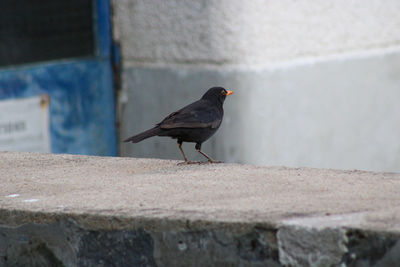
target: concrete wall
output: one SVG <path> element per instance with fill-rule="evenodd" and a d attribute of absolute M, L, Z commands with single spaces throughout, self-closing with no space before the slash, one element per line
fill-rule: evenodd
<path fill-rule="evenodd" d="M 311 1 L 294 2 L 290 1 L 177 1 L 125 1 L 113 1 L 115 39 L 121 43 L 123 61 L 122 74 L 122 89 L 119 100 L 121 126 L 120 133 L 122 139 L 151 127 L 169 113 L 198 98 L 211 86 L 220 85 L 235 91 L 234 95 L 225 102 L 225 119 L 218 133 L 204 145 L 206 152 L 221 160 L 267 165 L 303 166 L 391 171 L 400 171 L 400 106 L 398 102 L 400 95 L 400 16 L 400 1 L 327 1 L 315 3 Z M 175 142 L 157 137 L 135 144 L 121 144 L 121 154 L 142 157 L 181 158 Z M 183 146 L 191 158 L 197 157 L 191 144 Z"/>
<path fill-rule="evenodd" d="M 153 159 L 142 159 L 51 154 L 0 152 L 0 266 L 80 267 L 93 266 L 144 266 L 148 267 L 179 266 L 230 266 L 273 267 L 283 266 L 398 267 L 400 259 L 400 173 L 388 173 L 318 169 L 312 168 L 263 167 L 239 164 L 177 165 L 178 161 Z"/>

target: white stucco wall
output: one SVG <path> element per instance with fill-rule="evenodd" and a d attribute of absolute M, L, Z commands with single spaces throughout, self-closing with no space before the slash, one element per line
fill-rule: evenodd
<path fill-rule="evenodd" d="M 260 0 L 256 1 L 222 0 L 211 1 L 207 0 L 192 1 L 172 0 L 161 1 L 153 0 L 114 0 L 114 23 L 115 35 L 121 42 L 125 63 L 176 63 L 245 64 L 263 64 L 290 60 L 306 57 L 322 57 L 329 55 L 375 48 L 382 48 L 400 45 L 400 0 L 330 0 L 326 1 L 310 0 L 303 1 L 281 0 Z"/>
<path fill-rule="evenodd" d="M 205 144 L 205 150 L 215 157 L 230 162 L 242 162 L 265 165 L 281 165 L 373 170 L 382 171 L 400 171 L 400 15 L 400 1 L 335 1 L 140 1 L 114 0 L 114 35 L 121 45 L 123 58 L 122 87 L 119 104 L 121 125 L 120 129 L 121 139 L 151 127 L 169 113 L 200 97 L 207 88 L 218 84 L 236 92 L 225 104 L 225 118 L 219 132 Z M 175 142 L 164 138 L 153 138 L 138 144 L 121 144 L 121 154 L 140 157 L 181 158 Z M 185 149 L 191 157 L 196 156 L 191 145 L 185 145 Z"/>

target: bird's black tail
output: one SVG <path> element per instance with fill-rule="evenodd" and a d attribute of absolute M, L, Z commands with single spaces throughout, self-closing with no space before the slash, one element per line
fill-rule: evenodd
<path fill-rule="evenodd" d="M 124 140 L 124 142 L 128 142 L 137 143 L 145 139 L 158 135 L 160 132 L 161 131 L 159 127 L 155 127 L 153 128 L 148 130 Z"/>

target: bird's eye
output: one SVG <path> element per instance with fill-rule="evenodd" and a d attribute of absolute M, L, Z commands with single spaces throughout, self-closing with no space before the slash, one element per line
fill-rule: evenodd
<path fill-rule="evenodd" d="M 222 90 L 221 93 L 221 95 L 226 95 L 228 93 L 224 90 Z"/>

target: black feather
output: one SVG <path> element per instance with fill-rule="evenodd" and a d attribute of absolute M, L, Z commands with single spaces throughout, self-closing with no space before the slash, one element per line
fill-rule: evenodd
<path fill-rule="evenodd" d="M 155 127 L 153 128 L 148 130 L 124 140 L 124 142 L 128 142 L 137 143 L 145 139 L 158 135 L 160 132 L 161 131 L 159 127 Z"/>

